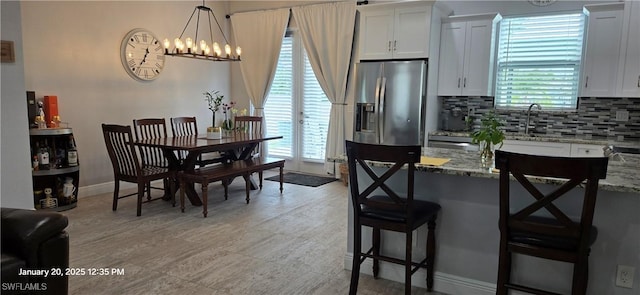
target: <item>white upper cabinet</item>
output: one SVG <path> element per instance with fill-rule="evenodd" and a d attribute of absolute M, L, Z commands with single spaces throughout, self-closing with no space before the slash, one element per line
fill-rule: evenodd
<path fill-rule="evenodd" d="M 499 14 L 486 14 L 484 15 L 462 16 L 455 16 L 443 18 L 440 40 L 440 50 L 438 80 L 438 95 L 443 96 L 473 95 L 484 96 L 490 96 L 492 92 L 493 70 L 495 41 L 494 36 L 496 25 L 501 18 Z"/>
<path fill-rule="evenodd" d="M 584 7 L 588 16 L 588 25 L 581 96 L 594 97 L 640 97 L 640 3 L 636 1 L 626 1 L 622 3 L 588 5 Z"/>
<path fill-rule="evenodd" d="M 360 15 L 359 30 L 360 60 L 385 59 L 401 59 L 428 58 L 429 37 L 431 13 L 431 2 L 414 2 L 409 3 L 370 5 L 358 8 Z"/>
<path fill-rule="evenodd" d="M 620 96 L 625 97 L 640 97 L 640 1 L 626 1 L 624 11 L 624 19 L 622 35 L 622 48 L 619 66 L 622 77 L 619 81 Z"/>
<path fill-rule="evenodd" d="M 585 6 L 585 11 L 588 15 L 588 25 L 583 76 L 581 91 L 581 96 L 596 97 L 615 97 L 616 93 L 618 70 L 618 66 L 620 55 L 621 42 L 623 19 L 623 3 L 616 3 L 614 4 L 605 4 L 589 5 Z"/>

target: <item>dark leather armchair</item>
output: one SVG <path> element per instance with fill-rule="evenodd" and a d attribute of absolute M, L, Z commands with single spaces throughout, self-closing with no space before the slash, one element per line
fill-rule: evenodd
<path fill-rule="evenodd" d="M 19 209 L 1 208 L 1 264 L 2 294 L 68 294 L 68 279 L 65 272 L 69 265 L 69 238 L 65 229 L 69 223 L 67 217 L 57 212 L 50 212 Z M 25 275 L 25 271 L 48 271 L 46 278 L 43 274 Z M 52 275 L 52 268 L 61 270 L 61 275 Z"/>

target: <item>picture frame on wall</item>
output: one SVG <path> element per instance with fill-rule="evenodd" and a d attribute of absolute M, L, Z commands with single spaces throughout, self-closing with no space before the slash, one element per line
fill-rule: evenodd
<path fill-rule="evenodd" d="M 11 41 L 1 40 L 1 41 L 0 62 L 5 63 L 11 63 L 15 62 L 14 43 L 15 42 Z"/>

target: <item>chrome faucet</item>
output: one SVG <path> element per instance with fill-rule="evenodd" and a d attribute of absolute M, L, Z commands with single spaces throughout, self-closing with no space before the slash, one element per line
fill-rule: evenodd
<path fill-rule="evenodd" d="M 621 162 L 626 162 L 624 158 L 623 158 L 621 154 L 615 151 L 615 147 L 611 146 L 604 146 L 603 149 L 603 153 L 605 157 L 609 157 L 611 159 L 615 160 L 616 156 Z"/>
<path fill-rule="evenodd" d="M 542 110 L 541 109 L 541 106 L 537 103 L 532 103 L 528 108 L 527 113 L 527 117 L 525 127 L 525 134 L 528 135 L 529 126 L 530 120 L 530 115 L 532 107 L 536 106 L 538 111 Z"/>

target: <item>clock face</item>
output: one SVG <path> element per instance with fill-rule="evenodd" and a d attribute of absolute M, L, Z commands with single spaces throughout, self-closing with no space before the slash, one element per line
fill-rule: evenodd
<path fill-rule="evenodd" d="M 150 81 L 156 79 L 163 70 L 165 62 L 164 50 L 160 41 L 154 34 L 147 30 L 143 29 L 135 29 L 127 33 L 121 44 L 121 61 L 127 73 L 135 79 L 143 81 Z"/>
<path fill-rule="evenodd" d="M 547 6 L 552 4 L 558 0 L 528 0 L 528 2 L 536 6 Z"/>

